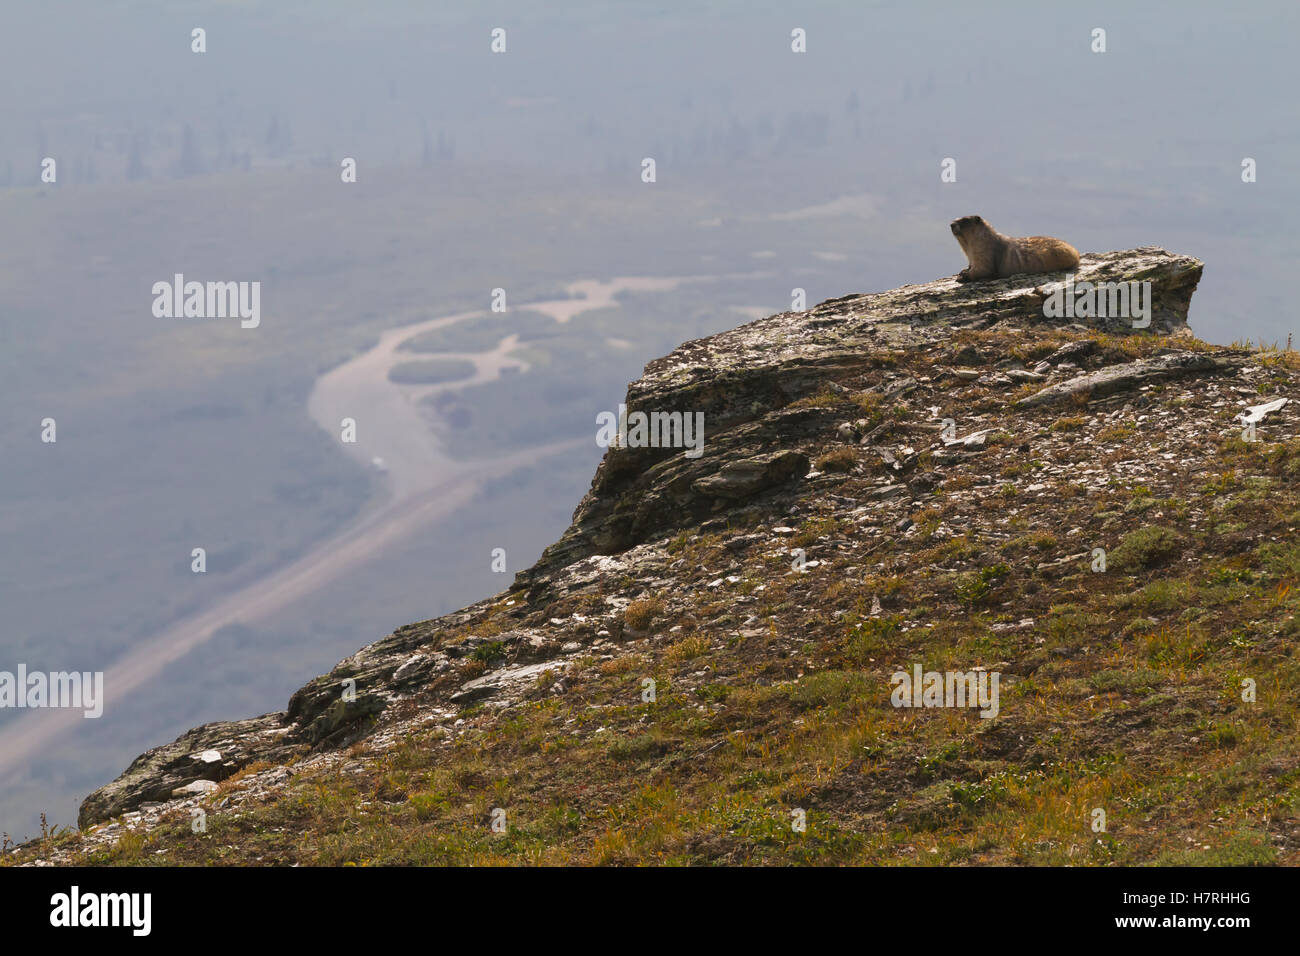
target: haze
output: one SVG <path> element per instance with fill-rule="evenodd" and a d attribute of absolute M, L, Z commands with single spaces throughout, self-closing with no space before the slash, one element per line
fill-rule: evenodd
<path fill-rule="evenodd" d="M 791 308 L 792 289 L 805 288 L 808 302 L 951 275 L 966 264 L 946 224 L 975 212 L 1009 235 L 1056 234 L 1087 252 L 1156 244 L 1207 263 L 1190 322 L 1205 340 L 1286 342 L 1296 323 L 1283 293 L 1297 257 L 1295 5 L 787 3 L 345 3 L 322 0 L 185 3 L 85 1 L 10 5 L 0 44 L 0 560 L 0 671 L 106 671 L 104 715 L 0 709 L 0 826 L 15 838 L 75 821 L 78 802 L 139 754 L 201 723 L 281 709 L 297 686 L 398 626 L 442 614 L 501 590 L 563 531 L 597 464 L 596 414 L 615 408 L 644 364 L 684 341 Z M 190 281 L 260 282 L 262 320 L 155 318 L 151 287 L 180 273 Z M 939 182 L 943 158 L 957 160 L 957 182 Z M 807 30 L 807 53 L 791 52 L 792 29 Z M 1107 52 L 1091 52 L 1093 28 L 1107 30 Z M 341 420 L 356 419 L 357 442 L 343 443 Z M 193 28 L 206 30 L 206 53 L 191 52 Z M 506 29 L 506 52 L 490 52 L 495 27 Z M 1257 161 L 1257 182 L 1241 181 L 1245 157 Z M 43 419 L 57 422 L 57 442 L 41 441 Z M 343 159 L 356 160 L 357 182 L 342 182 Z M 56 160 L 57 181 L 41 182 L 44 159 Z M 641 181 L 644 158 L 656 160 L 656 182 Z M 506 312 L 489 312 L 496 288 L 505 291 Z M 206 572 L 192 570 L 194 548 L 205 549 Z"/>

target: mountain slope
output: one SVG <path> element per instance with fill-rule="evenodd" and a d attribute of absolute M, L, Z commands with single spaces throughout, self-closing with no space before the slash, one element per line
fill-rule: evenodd
<path fill-rule="evenodd" d="M 951 279 L 824 303 L 680 346 L 629 387 L 628 410 L 704 412 L 707 440 L 700 458 L 663 448 L 610 448 L 567 533 L 506 592 L 450 615 L 397 630 L 296 692 L 284 713 L 199 728 L 145 755 L 82 805 L 81 832 L 54 834 L 7 855 L 10 863 L 1074 863 L 1295 863 L 1299 859 L 1296 612 L 1300 571 L 1300 415 L 1291 401 L 1300 363 L 1295 352 L 1207 346 L 1190 335 L 1185 316 L 1202 264 L 1152 248 L 1084 257 L 1078 279 L 1151 282 L 1151 326 L 1138 334 L 1128 321 L 1044 318 L 1044 300 L 1059 283 L 1041 275 L 959 286 Z M 919 669 L 1000 675 L 996 717 L 969 707 L 895 707 L 894 675 Z M 1244 441 L 1241 414 L 1256 406 L 1254 440 Z"/>

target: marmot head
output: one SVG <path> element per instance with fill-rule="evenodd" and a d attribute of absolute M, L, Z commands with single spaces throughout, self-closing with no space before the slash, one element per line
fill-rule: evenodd
<path fill-rule="evenodd" d="M 962 217 L 953 221 L 950 225 L 953 235 L 960 240 L 965 235 L 969 235 L 977 231 L 986 231 L 991 229 L 981 216 L 971 215 Z"/>

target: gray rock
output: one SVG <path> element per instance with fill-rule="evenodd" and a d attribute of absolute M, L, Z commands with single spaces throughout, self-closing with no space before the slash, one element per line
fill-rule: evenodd
<path fill-rule="evenodd" d="M 199 779 L 183 786 L 174 789 L 171 795 L 174 797 L 186 797 L 206 794 L 217 790 L 219 785 L 215 781 L 204 779 Z"/>
<path fill-rule="evenodd" d="M 283 736 L 283 715 L 266 715 L 242 721 L 213 723 L 190 731 L 172 743 L 151 749 L 137 758 L 116 780 L 88 796 L 79 810 L 78 823 L 81 828 L 106 820 L 147 803 L 171 799 L 175 791 L 199 780 L 221 781 L 255 759 L 285 760 L 294 752 Z M 206 752 L 221 754 L 220 762 L 195 759 Z"/>
<path fill-rule="evenodd" d="M 551 661 L 519 667 L 504 668 L 467 682 L 456 692 L 451 695 L 450 700 L 454 703 L 463 705 L 480 701 L 533 684 L 548 670 L 556 672 L 557 676 L 562 673 L 567 665 L 561 661 Z"/>
<path fill-rule="evenodd" d="M 1234 371 L 1244 363 L 1244 358 L 1214 356 L 1192 351 L 1177 351 L 1150 358 L 1104 368 L 1077 376 L 1046 388 L 1017 402 L 1017 407 L 1029 407 L 1061 402 L 1086 394 L 1093 398 L 1099 398 L 1137 389 L 1141 386 L 1177 377 L 1213 374 L 1228 371 Z"/>
<path fill-rule="evenodd" d="M 713 475 L 698 479 L 692 483 L 692 489 L 700 494 L 729 499 L 747 498 L 806 472 L 808 468 L 808 456 L 792 451 L 781 451 L 729 463 Z"/>

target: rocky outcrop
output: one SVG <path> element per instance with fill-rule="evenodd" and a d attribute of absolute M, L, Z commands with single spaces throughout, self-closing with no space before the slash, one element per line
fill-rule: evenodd
<path fill-rule="evenodd" d="M 119 778 L 89 796 L 80 807 L 79 825 L 83 827 L 144 805 L 162 802 L 184 795 L 187 788 L 204 781 L 215 784 L 229 777 L 254 760 L 285 760 L 292 754 L 292 748 L 285 739 L 286 726 L 279 715 L 267 715 L 247 720 L 209 724 L 189 731 L 171 743 L 150 750 L 135 759 Z"/>
<path fill-rule="evenodd" d="M 431 637 L 431 628 L 426 624 L 404 627 L 382 641 L 371 644 L 295 692 L 285 711 L 239 721 L 212 723 L 189 731 L 171 743 L 152 749 L 136 759 L 118 779 L 91 794 L 80 807 L 78 824 L 84 827 L 150 803 L 170 799 L 188 785 L 204 780 L 219 783 L 255 761 L 281 763 L 317 748 L 345 746 L 366 728 L 366 719 L 382 713 L 389 703 L 416 689 L 435 684 L 461 648 L 436 656 L 419 653 Z M 440 619 L 441 624 L 452 628 L 465 617 L 463 612 Z"/>
<path fill-rule="evenodd" d="M 618 552 L 654 534 L 685 527 L 733 507 L 738 498 L 772 488 L 773 481 L 735 482 L 737 461 L 771 453 L 776 435 L 814 435 L 827 424 L 817 409 L 791 407 L 836 380 L 868 367 L 893 350 L 914 348 L 949 337 L 955 329 L 1041 328 L 1073 326 L 1120 334 L 1134 333 L 1134 320 L 1115 317 L 1048 318 L 1044 304 L 1066 284 L 1063 276 L 1026 275 L 962 285 L 952 277 L 884 292 L 835 298 L 804 312 L 780 313 L 708 338 L 691 341 L 646 366 L 643 377 L 629 386 L 627 412 L 704 413 L 706 451 L 696 460 L 664 448 L 610 448 L 568 530 L 516 583 L 524 588 L 575 559 L 592 554 Z M 1188 335 L 1187 312 L 1203 268 L 1201 261 L 1151 246 L 1132 250 L 1084 255 L 1073 284 L 1149 282 L 1150 323 L 1145 332 L 1170 336 Z M 899 380 L 881 394 L 890 401 L 907 392 L 910 383 Z M 1049 367 L 1082 353 L 1065 351 L 1046 360 Z M 1022 368 L 1011 373 L 1022 382 L 1042 374 Z"/>
<path fill-rule="evenodd" d="M 1029 426 L 999 421 L 993 410 L 1038 415 L 1055 403 L 1128 395 L 1153 382 L 1232 372 L 1243 365 L 1243 353 L 1209 354 L 1186 336 L 1188 303 L 1202 271 L 1199 261 L 1152 248 L 1083 256 L 1078 281 L 1152 283 L 1149 336 L 1158 335 L 1169 351 L 1134 361 L 1087 332 L 1133 333 L 1132 323 L 1110 318 L 1052 319 L 1043 310 L 1061 276 L 1027 276 L 962 285 L 950 278 L 882 293 L 833 299 L 805 312 L 775 315 L 715 336 L 686 343 L 648 366 L 626 395 L 628 411 L 704 413 L 704 454 L 692 458 L 680 448 L 610 447 L 564 536 L 518 577 L 513 590 L 439 619 L 410 625 L 365 648 L 295 693 L 282 713 L 204 726 L 137 758 L 119 778 L 86 798 L 78 820 L 82 828 L 166 801 L 195 800 L 254 763 L 271 764 L 283 780 L 290 759 L 342 752 L 349 744 L 376 733 L 404 734 L 407 721 L 454 721 L 459 707 L 494 708 L 563 691 L 570 661 L 643 633 L 621 619 L 629 601 L 607 584 L 613 576 L 684 594 L 697 583 L 677 581 L 665 566 L 664 540 L 684 530 L 723 532 L 760 521 L 787 535 L 782 519 L 821 499 L 831 508 L 872 515 L 872 534 L 905 533 L 912 525 L 907 505 L 934 493 L 955 470 L 979 468 L 990 433 L 1021 433 Z M 927 409 L 950 399 L 981 409 L 951 434 L 938 419 L 903 421 L 896 413 L 904 402 Z M 727 539 L 727 549 L 741 556 L 765 536 L 737 533 Z M 1074 336 L 1040 351 L 1041 337 L 1060 329 Z M 724 573 L 697 586 L 720 589 L 729 580 Z M 1000 334 L 1015 348 L 989 344 Z"/>
<path fill-rule="evenodd" d="M 1137 390 L 1143 386 L 1182 376 L 1199 375 L 1228 370 L 1241 366 L 1243 359 L 1237 356 L 1219 357 L 1193 352 L 1172 351 L 1151 358 L 1109 367 L 1076 376 L 1066 381 L 1055 384 L 1016 402 L 1021 408 L 1058 403 L 1084 396 L 1099 398 Z"/>

